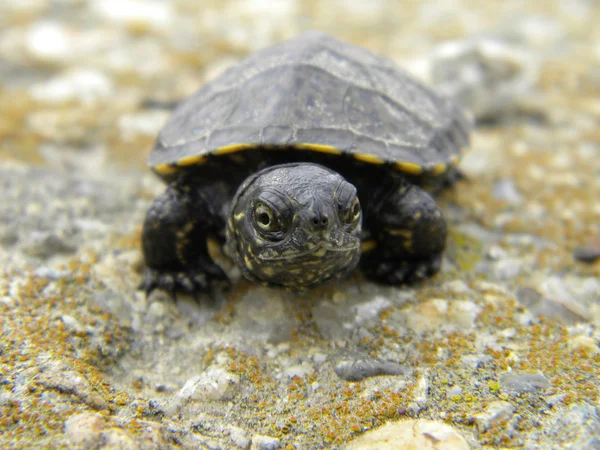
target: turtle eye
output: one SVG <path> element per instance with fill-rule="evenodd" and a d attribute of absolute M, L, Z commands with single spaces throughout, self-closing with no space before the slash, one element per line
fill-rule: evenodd
<path fill-rule="evenodd" d="M 274 233 L 281 232 L 283 228 L 281 221 L 278 216 L 276 212 L 270 207 L 264 203 L 260 202 L 255 205 L 254 212 L 254 218 L 257 228 L 261 231 L 268 233 Z"/>
<path fill-rule="evenodd" d="M 347 230 L 353 230 L 360 221 L 361 217 L 361 208 L 360 203 L 357 196 L 355 196 L 352 202 L 349 207 L 344 210 L 342 216 L 343 221 L 346 226 Z"/>

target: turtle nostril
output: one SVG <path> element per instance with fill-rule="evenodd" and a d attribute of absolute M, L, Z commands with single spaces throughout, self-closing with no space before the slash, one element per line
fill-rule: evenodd
<path fill-rule="evenodd" d="M 316 215 L 312 217 L 310 221 L 313 227 L 318 228 L 326 228 L 329 223 L 329 219 L 328 216 L 327 216 Z"/>

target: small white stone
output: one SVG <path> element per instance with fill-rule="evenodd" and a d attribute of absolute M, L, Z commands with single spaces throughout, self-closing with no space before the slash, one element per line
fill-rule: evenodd
<path fill-rule="evenodd" d="M 209 367 L 200 375 L 189 379 L 184 385 L 180 391 L 173 399 L 166 409 L 167 414 L 174 414 L 186 403 L 191 400 L 208 401 L 220 401 L 233 399 L 239 387 L 239 376 L 226 370 L 225 368 L 214 365 Z"/>
<path fill-rule="evenodd" d="M 289 378 L 293 378 L 297 376 L 303 378 L 313 373 L 314 373 L 314 368 L 310 365 L 306 363 L 302 363 L 302 364 L 286 367 L 284 371 L 285 375 Z"/>
<path fill-rule="evenodd" d="M 25 48 L 31 56 L 39 60 L 56 62 L 68 59 L 71 47 L 72 39 L 67 28 L 58 23 L 50 21 L 41 21 L 34 24 L 27 32 L 25 38 Z"/>
<path fill-rule="evenodd" d="M 481 312 L 481 307 L 470 301 L 449 301 L 445 299 L 432 299 L 409 307 L 396 313 L 392 313 L 393 317 L 400 319 L 397 321 L 390 319 L 390 323 L 396 322 L 418 333 L 426 332 L 436 330 L 469 329 L 474 327 L 474 323 L 477 316 Z"/>
<path fill-rule="evenodd" d="M 425 420 L 404 420 L 393 422 L 389 422 L 381 427 L 365 433 L 349 443 L 344 450 L 360 450 L 373 449 L 384 450 L 407 449 L 432 450 L 469 450 L 471 447 L 455 428 L 441 421 Z"/>
<path fill-rule="evenodd" d="M 523 95 L 529 92 L 538 78 L 538 60 L 523 48 L 503 41 L 486 38 L 475 38 L 475 39 L 445 42 L 436 49 L 431 66 L 431 78 L 440 90 L 449 96 L 457 98 L 479 118 L 487 118 L 496 116 L 514 108 Z"/>
<path fill-rule="evenodd" d="M 248 449 L 251 443 L 251 440 L 247 432 L 243 429 L 232 425 L 229 429 L 229 434 L 230 438 L 236 446 L 244 450 Z"/>
<path fill-rule="evenodd" d="M 146 111 L 133 114 L 126 114 L 120 117 L 118 122 L 118 126 L 121 132 L 122 137 L 126 140 L 132 140 L 140 136 L 156 136 L 169 117 L 170 113 L 171 112 L 154 110 L 155 111 Z"/>
<path fill-rule="evenodd" d="M 61 321 L 66 325 L 67 329 L 77 332 L 81 332 L 85 330 L 79 321 L 74 318 L 73 316 L 68 315 L 64 315 L 61 317 Z"/>
<path fill-rule="evenodd" d="M 139 450 L 139 446 L 128 432 L 121 428 L 116 427 L 112 427 L 104 432 L 102 436 L 104 442 L 102 448 L 109 450 L 115 449 L 124 450 Z"/>
<path fill-rule="evenodd" d="M 451 398 L 462 394 L 463 390 L 460 386 L 457 385 L 452 387 L 446 392 L 447 397 Z"/>
<path fill-rule="evenodd" d="M 169 2 L 130 0 L 95 0 L 92 4 L 92 9 L 98 14 L 108 20 L 124 25 L 142 25 L 152 29 L 167 29 L 172 25 L 174 17 L 173 5 Z"/>
<path fill-rule="evenodd" d="M 279 449 L 281 445 L 280 441 L 276 438 L 271 437 L 262 435 L 254 435 L 252 438 L 251 450 L 275 450 Z"/>
<path fill-rule="evenodd" d="M 114 91 L 112 83 L 103 73 L 95 70 L 79 69 L 75 69 L 64 73 L 47 81 L 35 84 L 31 89 L 31 94 L 34 99 L 41 102 L 52 103 L 62 103 L 72 101 L 76 101 L 86 104 L 94 104 L 98 99 L 107 98 L 113 95 Z"/>
<path fill-rule="evenodd" d="M 596 340 L 588 336 L 578 335 L 580 336 L 575 336 L 569 339 L 568 344 L 570 348 L 574 349 L 579 350 L 579 349 L 584 350 L 592 354 L 597 354 L 600 350 L 596 341 Z"/>
<path fill-rule="evenodd" d="M 458 280 L 454 280 L 444 283 L 442 287 L 444 289 L 452 292 L 458 294 L 464 294 L 469 293 L 470 289 L 468 285 L 465 281 L 456 279 Z"/>
<path fill-rule="evenodd" d="M 473 417 L 480 431 L 485 430 L 500 422 L 508 420 L 513 414 L 515 409 L 513 405 L 505 401 L 496 401 L 491 403 L 490 403 L 484 411 L 474 415 Z"/>
<path fill-rule="evenodd" d="M 487 256 L 488 258 L 495 261 L 508 257 L 508 255 L 506 251 L 499 246 L 497 245 L 493 245 L 488 249 Z"/>
<path fill-rule="evenodd" d="M 361 324 L 373 319 L 377 318 L 380 313 L 386 309 L 390 308 L 392 305 L 391 301 L 386 298 L 381 296 L 376 296 L 373 300 L 355 305 L 352 309 L 355 314 L 356 318 L 355 322 L 358 324 Z"/>
<path fill-rule="evenodd" d="M 0 303 L 4 304 L 4 305 L 12 308 L 15 304 L 15 302 L 11 297 L 5 296 L 1 296 L 0 299 Z"/>
<path fill-rule="evenodd" d="M 168 314 L 167 307 L 164 302 L 157 301 L 153 302 L 152 302 L 147 310 L 148 314 L 154 317 L 164 317 Z"/>
<path fill-rule="evenodd" d="M 315 353 L 313 356 L 313 362 L 319 366 L 326 362 L 328 358 L 328 355 L 324 353 Z"/>
<path fill-rule="evenodd" d="M 72 415 L 65 421 L 65 433 L 70 444 L 77 448 L 86 446 L 90 446 L 100 441 L 102 433 L 105 427 L 105 421 L 99 414 L 93 413 L 83 413 Z"/>

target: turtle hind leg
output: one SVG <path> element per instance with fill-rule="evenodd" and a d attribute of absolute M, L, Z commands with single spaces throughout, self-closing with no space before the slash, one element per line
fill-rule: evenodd
<path fill-rule="evenodd" d="M 381 198 L 374 202 L 374 206 L 365 217 L 365 227 L 370 235 L 361 258 L 361 269 L 367 277 L 381 283 L 397 285 L 398 284 L 415 282 L 432 275 L 440 270 L 447 233 L 446 223 L 441 212 L 434 199 L 423 189 L 407 183 L 402 183 L 391 191 L 381 194 Z"/>
<path fill-rule="evenodd" d="M 198 293 L 210 291 L 214 281 L 229 281 L 221 268 L 215 264 L 209 254 L 207 243 L 208 237 L 221 235 L 224 228 L 224 220 L 219 210 L 222 204 L 221 198 L 224 193 L 216 186 L 197 186 L 184 183 L 173 183 L 160 195 L 155 200 L 147 213 L 142 232 L 142 248 L 146 265 L 140 288 L 144 290 L 147 296 L 155 289 L 165 290 L 175 299 L 178 292 L 193 294 L 197 299 Z"/>

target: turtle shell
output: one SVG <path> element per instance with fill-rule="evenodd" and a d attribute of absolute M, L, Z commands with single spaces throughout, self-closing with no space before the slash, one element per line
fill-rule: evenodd
<path fill-rule="evenodd" d="M 438 174 L 457 162 L 462 148 L 468 146 L 470 122 L 458 105 L 415 80 L 391 61 L 362 48 L 343 42 L 323 33 L 313 31 L 257 52 L 244 59 L 179 104 L 159 135 L 155 147 L 149 156 L 148 163 L 159 175 L 167 176 L 185 167 L 204 163 L 209 157 L 258 148 L 288 149 L 351 155 L 358 160 L 374 164 L 388 164 L 411 175 Z"/>

